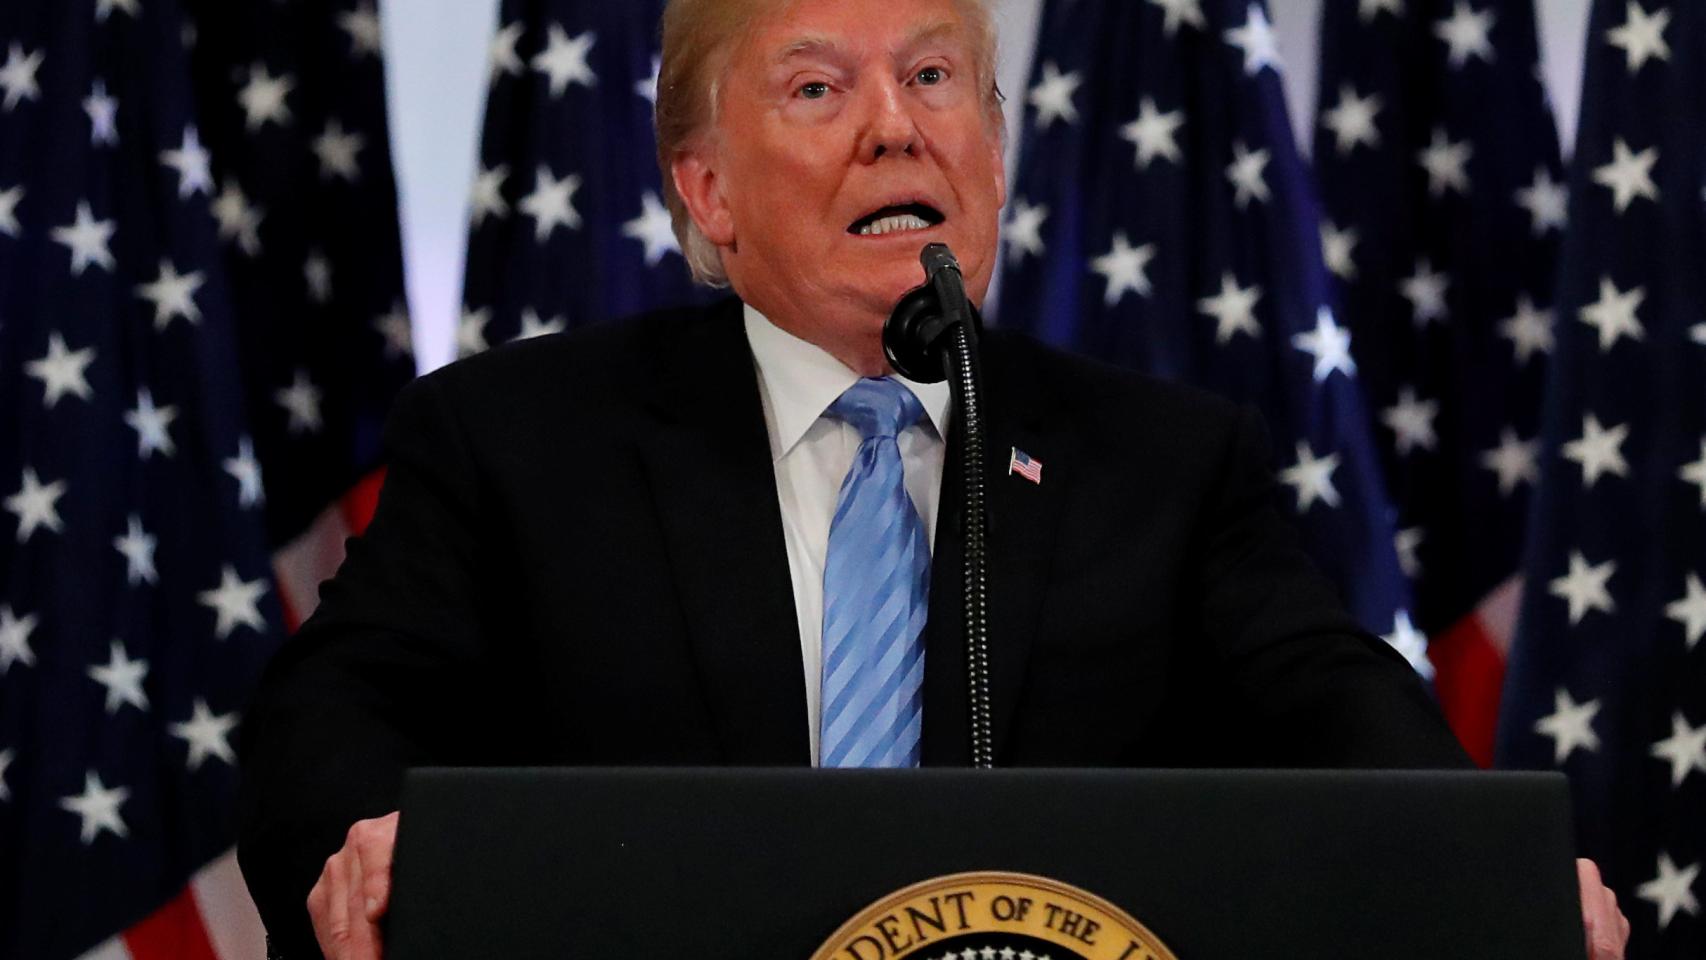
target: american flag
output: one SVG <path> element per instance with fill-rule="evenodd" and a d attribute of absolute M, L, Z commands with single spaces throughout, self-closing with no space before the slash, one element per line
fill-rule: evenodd
<path fill-rule="evenodd" d="M 1706 860 L 1706 531 L 1706 203 L 1706 6 L 1691 0 L 1604 0 L 1594 5 L 1589 26 L 1582 117 L 1570 180 L 1569 217 L 1558 298 L 1557 341 L 1542 411 L 1541 466 L 1525 561 L 1527 581 L 1497 740 L 1501 765 L 1564 770 L 1573 784 L 1582 854 L 1598 860 L 1633 925 L 1632 958 L 1706 957 L 1701 875 Z"/>
<path fill-rule="evenodd" d="M 614 3 L 591 0 L 504 0 L 490 50 L 490 76 L 479 167 L 471 196 L 468 264 L 456 339 L 458 355 L 465 356 L 514 339 L 552 333 L 665 305 L 704 302 L 712 295 L 692 284 L 662 199 L 653 125 L 662 0 Z"/>
<path fill-rule="evenodd" d="M 1321 228 L 1326 261 L 1339 283 L 1342 309 L 1363 383 L 1376 414 L 1384 475 L 1398 511 L 1400 556 L 1415 593 L 1414 625 L 1429 636 L 1440 702 L 1462 742 L 1482 765 L 1491 764 L 1499 694 L 1521 591 L 1518 573 L 1529 497 L 1538 476 L 1539 402 L 1552 339 L 1552 297 L 1567 201 L 1555 127 L 1540 76 L 1533 0 L 1329 0 L 1323 10 L 1318 122 L 1313 154 L 1326 216 Z"/>
<path fill-rule="evenodd" d="M 262 666 L 312 599 L 311 578 L 336 560 L 339 534 L 360 525 L 360 502 L 376 483 L 377 429 L 391 394 L 412 372 L 383 105 L 377 12 L 368 1 L 228 5 L 218 0 L 22 0 L 0 5 L 0 404 L 10 414 L 0 422 L 0 957 L 260 957 L 262 936 L 229 851 L 234 835 L 235 756 L 242 710 Z"/>
<path fill-rule="evenodd" d="M 1010 456 L 1009 473 L 1019 475 L 1035 484 L 1040 484 L 1042 479 L 1042 463 L 1016 448 L 1012 448 Z"/>
<path fill-rule="evenodd" d="M 1294 516 L 1359 619 L 1426 672 L 1425 642 L 1414 628 L 1349 330 L 1333 311 L 1320 249 L 1316 200 L 1286 121 L 1275 38 L 1264 3 L 1239 0 L 1052 0 L 1044 6 L 1022 136 L 1022 151 L 1007 221 L 999 323 L 1102 358 L 1206 387 L 1260 407 L 1274 430 L 1285 511 Z"/>

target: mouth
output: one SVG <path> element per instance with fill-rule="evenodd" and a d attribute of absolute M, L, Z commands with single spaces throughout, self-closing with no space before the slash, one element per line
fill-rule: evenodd
<path fill-rule="evenodd" d="M 945 222 L 945 216 L 927 203 L 915 202 L 905 204 L 891 205 L 875 210 L 854 221 L 848 228 L 847 233 L 857 236 L 876 236 L 925 230 Z"/>

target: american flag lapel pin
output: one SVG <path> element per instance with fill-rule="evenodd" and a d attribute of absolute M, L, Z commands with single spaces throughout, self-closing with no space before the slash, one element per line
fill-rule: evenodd
<path fill-rule="evenodd" d="M 1016 447 L 1012 447 L 1009 462 L 1009 475 L 1016 474 L 1038 486 L 1041 482 L 1043 465 L 1041 461 L 1033 458 Z"/>

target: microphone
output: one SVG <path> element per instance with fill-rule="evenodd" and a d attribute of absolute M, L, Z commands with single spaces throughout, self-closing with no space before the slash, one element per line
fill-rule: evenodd
<path fill-rule="evenodd" d="M 947 378 L 952 364 L 949 354 L 951 343 L 950 332 L 957 327 L 965 329 L 973 350 L 981 327 L 981 318 L 966 296 L 961 268 L 949 247 L 942 243 L 930 243 L 921 250 L 920 259 L 925 275 L 925 282 L 902 297 L 884 326 L 882 339 L 885 354 L 891 366 L 903 376 L 921 383 L 939 382 Z"/>

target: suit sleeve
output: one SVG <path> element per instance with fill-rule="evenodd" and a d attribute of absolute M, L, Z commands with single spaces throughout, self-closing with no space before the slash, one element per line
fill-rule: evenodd
<path fill-rule="evenodd" d="M 1272 765 L 1368 768 L 1457 768 L 1473 766 L 1447 726 L 1427 687 L 1404 660 L 1384 642 L 1363 630 L 1345 611 L 1335 589 L 1307 556 L 1294 529 L 1280 510 L 1271 468 L 1267 434 L 1259 415 L 1247 406 L 1239 411 L 1205 515 L 1201 555 L 1195 565 L 1203 624 L 1211 641 L 1215 672 L 1229 685 L 1228 697 L 1244 711 L 1261 760 Z"/>
<path fill-rule="evenodd" d="M 340 847 L 351 823 L 396 809 L 402 774 L 409 765 L 457 763 L 473 725 L 491 592 L 480 571 L 490 568 L 482 536 L 478 481 L 468 445 L 434 377 L 413 382 L 398 399 L 386 429 L 387 477 L 374 519 L 365 535 L 349 542 L 345 564 L 323 588 L 320 607 L 269 666 L 243 727 L 239 858 L 276 950 L 288 958 L 317 955 L 304 901 L 325 860 Z"/>

